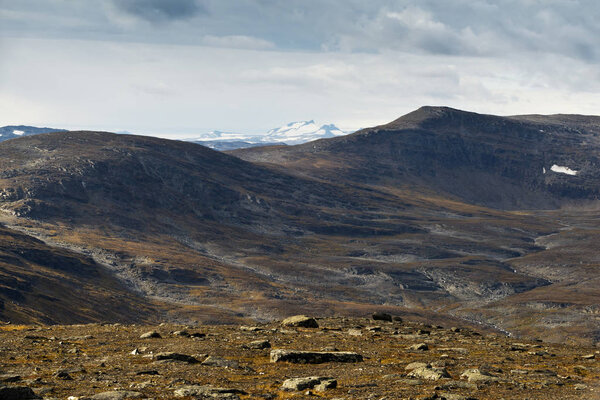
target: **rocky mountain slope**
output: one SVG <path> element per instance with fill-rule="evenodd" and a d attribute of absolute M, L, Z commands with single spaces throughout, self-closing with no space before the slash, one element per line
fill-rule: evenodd
<path fill-rule="evenodd" d="M 104 319 L 124 322 L 153 320 L 157 309 L 151 302 L 127 289 L 104 267 L 91 258 L 59 248 L 49 246 L 38 240 L 25 234 L 0 226 L 0 316 L 1 320 L 26 321 L 50 324 L 63 321 L 80 322 L 90 322 Z"/>
<path fill-rule="evenodd" d="M 539 116 L 504 118 L 426 107 L 385 126 L 297 146 L 262 148 L 234 152 L 239 158 L 190 143 L 99 132 L 51 133 L 0 143 L 0 207 L 4 224 L 55 246 L 88 255 L 120 281 L 127 290 L 159 308 L 160 317 L 179 321 L 238 322 L 249 319 L 268 320 L 299 312 L 356 315 L 375 310 L 393 311 L 407 317 L 436 319 L 440 323 L 459 318 L 516 335 L 541 336 L 554 341 L 574 340 L 589 343 L 600 341 L 600 324 L 597 264 L 593 243 L 597 228 L 594 208 L 540 210 L 570 203 L 590 205 L 595 198 L 595 160 L 595 118 L 556 116 L 541 124 Z M 555 171 L 554 165 L 577 171 L 576 176 Z M 52 320 L 74 323 L 62 314 Z M 528 212 L 509 209 L 528 206 Z M 13 321 L 29 322 L 27 315 Z"/>
<path fill-rule="evenodd" d="M 400 187 L 423 186 L 439 192 L 448 193 L 463 201 L 501 209 L 548 209 L 579 201 L 598 200 L 600 181 L 598 156 L 600 148 L 600 117 L 574 116 L 532 116 L 500 117 L 467 112 L 444 107 L 423 107 L 388 124 L 363 130 L 347 136 L 286 148 L 274 147 L 239 150 L 232 153 L 246 160 L 284 165 L 292 170 L 334 180 L 343 179 L 377 185 Z"/>

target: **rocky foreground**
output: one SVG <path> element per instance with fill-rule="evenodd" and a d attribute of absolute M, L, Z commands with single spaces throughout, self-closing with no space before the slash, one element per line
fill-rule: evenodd
<path fill-rule="evenodd" d="M 284 399 L 288 398 L 371 399 L 559 399 L 600 398 L 600 355 L 597 349 L 519 340 L 493 334 L 482 334 L 466 328 L 450 328 L 406 322 L 385 314 L 377 314 L 371 319 L 293 317 L 282 322 L 251 326 L 185 326 L 169 324 L 154 326 L 99 324 L 42 327 L 7 325 L 0 327 L 0 399 L 87 399 L 104 400 L 136 398 Z"/>

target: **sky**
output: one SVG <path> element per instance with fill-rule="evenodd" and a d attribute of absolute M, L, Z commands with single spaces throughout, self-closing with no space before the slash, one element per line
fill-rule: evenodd
<path fill-rule="evenodd" d="M 20 124 L 61 128 L 121 131 L 175 138 L 190 137 L 213 130 L 259 133 L 292 121 L 313 119 L 349 130 L 383 124 L 424 105 L 442 105 L 477 112 L 501 115 L 571 113 L 600 115 L 600 5 L 597 0 L 169 0 L 0 0 L 0 126 Z"/>

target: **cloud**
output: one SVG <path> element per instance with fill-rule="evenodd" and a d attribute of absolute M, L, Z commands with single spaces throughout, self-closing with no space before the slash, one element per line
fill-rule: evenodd
<path fill-rule="evenodd" d="M 161 22 L 170 20 L 187 19 L 192 17 L 199 13 L 205 12 L 204 7 L 196 0 L 113 0 L 114 5 L 119 9 L 127 13 L 152 22 Z"/>
<path fill-rule="evenodd" d="M 76 125 L 139 132 L 188 132 L 193 135 L 203 130 L 263 130 L 292 120 L 311 119 L 334 122 L 353 129 L 387 122 L 423 104 L 445 105 L 481 112 L 503 114 L 563 112 L 597 114 L 600 107 L 600 40 L 600 8 L 595 0 L 369 0 L 282 0 L 88 0 L 79 2 L 60 0 L 25 0 L 0 3 L 0 107 L 4 123 L 30 123 L 58 126 Z"/>
<path fill-rule="evenodd" d="M 240 49 L 263 50 L 275 48 L 275 44 L 266 40 L 242 35 L 220 36 L 207 35 L 202 38 L 202 44 L 207 46 L 216 47 L 235 48 Z"/>
<path fill-rule="evenodd" d="M 600 8 L 595 0 L 552 0 L 544 1 L 504 0 L 495 1 L 471 0 L 438 1 L 433 0 L 326 0 L 315 2 L 300 0 L 275 1 L 269 0 L 89 0 L 82 2 L 58 0 L 21 0 L 17 2 L 4 2 L 0 9 L 0 29 L 3 33 L 16 36 L 77 38 L 155 43 L 206 45 L 239 48 L 292 51 L 375 53 L 389 51 L 401 51 L 426 54 L 517 58 L 524 54 L 556 54 L 591 62 L 600 61 L 600 23 Z M 169 24 L 172 20 L 186 23 Z"/>

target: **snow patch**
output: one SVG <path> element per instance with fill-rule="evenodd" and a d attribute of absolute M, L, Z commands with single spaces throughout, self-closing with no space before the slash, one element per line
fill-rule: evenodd
<path fill-rule="evenodd" d="M 19 136 L 23 135 L 26 132 L 19 130 L 13 130 L 13 134 Z"/>
<path fill-rule="evenodd" d="M 560 166 L 555 164 L 551 166 L 551 171 L 558 173 L 566 174 L 569 175 L 574 176 L 578 174 L 578 171 L 573 170 L 568 167 L 562 166 Z"/>

